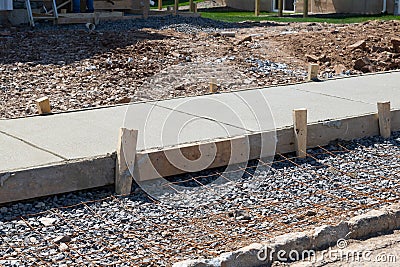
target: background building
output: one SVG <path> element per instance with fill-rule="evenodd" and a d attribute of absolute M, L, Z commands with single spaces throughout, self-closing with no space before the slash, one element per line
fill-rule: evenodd
<path fill-rule="evenodd" d="M 379 14 L 386 11 L 390 14 L 396 13 L 394 11 L 395 3 L 400 2 L 397 0 L 309 0 L 309 9 L 310 13 L 338 13 L 361 14 Z M 254 9 L 254 4 L 249 4 L 250 0 L 224 0 L 227 6 L 238 9 L 253 11 Z M 284 10 L 287 12 L 302 12 L 303 8 L 303 0 L 283 0 Z M 261 0 L 261 11 L 277 11 L 278 7 L 278 0 Z"/>

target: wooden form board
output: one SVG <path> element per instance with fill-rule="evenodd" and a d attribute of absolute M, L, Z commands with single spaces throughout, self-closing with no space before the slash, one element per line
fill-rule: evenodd
<path fill-rule="evenodd" d="M 0 203 L 4 203 L 43 196 L 114 184 L 115 166 L 115 154 L 102 157 L 62 163 L 49 166 L 38 167 L 28 170 L 21 170 L 0 174 Z M 232 142 L 245 144 L 243 140 L 248 140 L 250 148 L 248 158 L 255 159 L 260 156 L 261 141 L 269 132 L 251 134 L 246 137 L 242 136 L 192 144 L 181 145 L 176 147 L 137 152 L 135 163 L 135 177 L 141 181 L 156 179 L 161 174 L 167 176 L 185 173 L 170 164 L 164 155 L 166 151 L 179 150 L 189 158 L 197 158 L 199 149 L 199 145 L 208 146 L 216 145 L 218 152 L 210 167 L 218 167 L 225 166 L 231 154 Z M 365 137 L 379 135 L 378 113 L 316 123 L 308 124 L 307 144 L 308 148 L 323 146 L 336 139 L 349 140 Z M 276 153 L 286 153 L 295 151 L 295 143 L 293 126 L 276 130 L 277 141 L 276 148 Z M 391 125 L 392 131 L 400 131 L 400 110 L 394 110 L 391 115 Z M 154 165 L 159 172 L 152 171 Z M 237 160 L 241 160 L 240 155 Z"/>
<path fill-rule="evenodd" d="M 135 2 L 139 2 L 141 1 L 129 0 L 115 0 L 111 1 L 94 1 L 94 6 L 95 10 L 128 10 L 136 8 L 140 7 L 139 6 L 139 4 L 135 4 Z"/>
<path fill-rule="evenodd" d="M 77 13 L 59 14 L 59 18 L 57 20 L 57 24 L 64 24 L 85 23 L 89 23 L 98 24 L 99 21 L 106 20 L 114 20 L 122 19 L 124 16 L 123 12 L 115 11 L 113 12 L 106 12 L 84 13 Z"/>

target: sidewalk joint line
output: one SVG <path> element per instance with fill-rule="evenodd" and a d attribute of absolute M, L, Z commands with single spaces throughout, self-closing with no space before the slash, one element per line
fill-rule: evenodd
<path fill-rule="evenodd" d="M 193 116 L 199 118 L 205 119 L 211 121 L 219 123 L 232 127 L 242 130 L 244 130 L 253 133 L 254 131 L 238 126 L 228 123 L 220 121 L 217 120 L 209 117 L 201 116 L 184 111 L 180 110 L 176 110 L 176 109 L 159 105 L 158 104 L 158 103 L 153 104 L 158 107 L 162 108 L 176 112 L 177 112 L 191 116 Z"/>
<path fill-rule="evenodd" d="M 320 92 L 310 91 L 306 89 L 294 88 L 294 89 L 299 91 L 306 92 L 314 94 L 321 95 L 329 97 L 337 98 L 338 99 L 347 100 L 352 102 L 356 102 L 364 104 L 373 105 L 377 105 L 372 103 L 361 101 L 363 100 L 356 100 L 348 98 L 335 95 L 333 95 L 325 93 Z"/>
<path fill-rule="evenodd" d="M 9 137 L 13 138 L 26 144 L 30 146 L 35 148 L 53 155 L 64 160 L 68 160 L 68 158 L 66 158 L 58 154 L 46 149 L 40 147 L 23 139 L 8 133 L 1 130 L 0 129 L 0 133 L 1 133 Z"/>

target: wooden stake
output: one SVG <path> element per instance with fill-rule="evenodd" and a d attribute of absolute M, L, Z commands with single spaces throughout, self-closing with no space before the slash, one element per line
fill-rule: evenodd
<path fill-rule="evenodd" d="M 162 10 L 162 0 L 158 0 L 158 10 Z"/>
<path fill-rule="evenodd" d="M 143 0 L 144 5 L 143 6 L 143 18 L 146 19 L 149 17 L 150 1 L 151 0 Z"/>
<path fill-rule="evenodd" d="M 217 79 L 215 78 L 211 78 L 210 81 L 210 93 L 216 93 L 218 90 Z"/>
<path fill-rule="evenodd" d="M 303 16 L 304 18 L 308 17 L 308 5 L 309 1 L 308 0 L 304 0 L 303 12 Z"/>
<path fill-rule="evenodd" d="M 117 151 L 115 182 L 115 190 L 117 194 L 122 195 L 127 195 L 131 193 L 132 179 L 132 175 L 135 162 L 138 131 L 124 128 L 120 128 Z"/>
<path fill-rule="evenodd" d="M 193 0 L 190 0 L 189 3 L 190 12 L 194 12 L 194 4 Z"/>
<path fill-rule="evenodd" d="M 384 138 L 390 138 L 391 134 L 391 119 L 390 102 L 386 101 L 387 102 L 378 102 L 377 105 L 378 109 L 379 125 L 380 135 Z"/>
<path fill-rule="evenodd" d="M 197 13 L 198 13 L 198 10 L 197 3 L 192 4 L 194 5 L 194 11 L 192 12 Z"/>
<path fill-rule="evenodd" d="M 307 109 L 294 109 L 293 112 L 294 131 L 295 139 L 295 147 L 297 156 L 301 158 L 305 158 L 306 156 L 307 142 Z"/>
<path fill-rule="evenodd" d="M 50 101 L 48 97 L 44 97 L 37 99 L 36 102 L 38 109 L 38 113 L 40 114 L 44 114 L 51 113 Z"/>
<path fill-rule="evenodd" d="M 308 81 L 318 81 L 319 65 L 314 63 L 312 63 L 309 65 L 308 74 Z"/>
<path fill-rule="evenodd" d="M 260 14 L 260 0 L 255 0 L 255 16 L 259 16 Z"/>
<path fill-rule="evenodd" d="M 177 15 L 179 8 L 179 0 L 175 0 L 174 5 L 174 14 Z"/>
<path fill-rule="evenodd" d="M 283 15 L 283 0 L 278 0 L 278 17 L 282 17 Z"/>

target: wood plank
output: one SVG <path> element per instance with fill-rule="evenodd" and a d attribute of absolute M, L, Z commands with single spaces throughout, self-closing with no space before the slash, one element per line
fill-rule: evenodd
<path fill-rule="evenodd" d="M 283 0 L 278 0 L 278 17 L 282 17 L 283 15 Z"/>
<path fill-rule="evenodd" d="M 327 121 L 310 124 L 307 127 L 307 148 L 327 145 L 332 141 L 339 139 L 348 141 L 369 136 L 379 135 L 378 118 L 376 114 L 369 114 L 367 115 Z M 200 143 L 194 143 L 161 150 L 142 151 L 137 153 L 137 160 L 135 163 L 135 177 L 140 181 L 145 181 L 173 175 L 185 173 L 169 163 L 165 155 L 165 150 L 180 150 L 185 155 L 189 155 L 198 151 Z M 230 152 L 230 147 L 229 142 L 234 139 L 249 138 L 250 146 L 250 159 L 256 159 L 260 157 L 260 150 L 263 146 L 261 141 L 275 138 L 275 133 L 266 132 L 261 134 L 259 133 L 241 137 L 237 137 L 217 140 L 211 143 L 216 144 L 218 152 L 210 168 L 225 166 L 228 161 L 227 156 Z M 287 153 L 296 151 L 294 127 L 285 127 L 276 131 L 277 142 L 276 145 L 276 153 Z M 400 131 L 400 110 L 392 111 L 392 127 L 393 131 Z M 210 146 L 210 143 L 203 143 L 202 146 Z M 265 152 L 262 156 L 269 156 Z M 266 143 L 272 145 L 272 141 Z M 271 151 L 271 146 L 267 150 Z M 177 152 L 168 152 L 172 154 Z"/>
<path fill-rule="evenodd" d="M 189 10 L 190 12 L 194 12 L 194 1 L 193 0 L 189 0 Z"/>
<path fill-rule="evenodd" d="M 113 12 L 106 12 L 84 13 L 77 13 L 59 14 L 59 17 L 57 21 L 57 24 L 77 24 L 92 23 L 97 25 L 98 24 L 100 20 L 106 21 L 119 20 L 124 18 L 124 16 L 123 12 L 115 11 Z"/>
<path fill-rule="evenodd" d="M 216 78 L 210 78 L 209 87 L 209 92 L 213 94 L 217 92 L 218 91 L 218 87 L 217 80 Z"/>
<path fill-rule="evenodd" d="M 260 14 L 260 0 L 255 0 L 255 16 L 259 16 Z"/>
<path fill-rule="evenodd" d="M 173 9 L 175 16 L 179 10 L 179 0 L 175 0 L 174 3 L 174 11 Z"/>
<path fill-rule="evenodd" d="M 67 161 L 49 166 L 40 166 L 25 170 L 17 170 L 6 173 L 0 173 L 0 203 L 4 203 L 49 195 L 86 189 L 113 184 L 115 180 L 116 154 L 73 161 Z M 374 113 L 360 116 L 308 124 L 307 148 L 327 145 L 335 139 L 350 140 L 365 137 L 379 135 L 379 128 L 378 115 Z M 161 174 L 167 176 L 181 174 L 182 170 L 170 165 L 165 157 L 164 151 L 178 149 L 193 159 L 199 149 L 199 143 L 195 143 L 157 150 L 149 150 L 138 152 L 136 156 L 134 173 L 139 175 L 134 179 L 149 180 L 159 178 Z M 206 146 L 216 145 L 219 151 L 210 167 L 219 167 L 227 164 L 231 155 L 231 147 L 244 148 L 249 141 L 250 147 L 249 159 L 255 159 L 261 156 L 267 156 L 273 142 L 267 141 L 268 146 L 264 149 L 263 140 L 270 140 L 274 138 L 275 132 L 265 132 L 230 138 L 216 140 L 202 143 Z M 295 151 L 293 126 L 276 130 L 277 141 L 276 148 L 276 153 L 286 153 Z M 393 131 L 400 131 L 400 110 L 393 110 L 391 114 L 391 126 Z M 164 167 L 157 172 L 152 172 L 149 166 Z M 239 161 L 244 158 L 240 156 L 234 157 L 234 161 Z"/>
<path fill-rule="evenodd" d="M 306 156 L 307 142 L 307 109 L 297 109 L 293 110 L 293 118 L 295 146 L 297 156 L 301 158 L 305 158 Z"/>
<path fill-rule="evenodd" d="M 307 80 L 310 81 L 318 81 L 319 65 L 314 63 L 310 63 L 312 64 L 309 64 L 308 72 L 308 76 Z"/>
<path fill-rule="evenodd" d="M 50 101 L 48 97 L 44 97 L 37 99 L 36 102 L 39 114 L 44 114 L 51 113 Z"/>
<path fill-rule="evenodd" d="M 127 195 L 131 193 L 132 179 L 132 175 L 135 162 L 138 131 L 136 130 L 121 128 L 119 134 L 118 144 L 116 153 L 117 157 L 116 159 L 115 188 L 116 193 L 120 195 Z"/>
<path fill-rule="evenodd" d="M 141 0 L 143 1 L 142 14 L 144 19 L 147 19 L 149 16 L 150 4 L 150 0 Z"/>
<path fill-rule="evenodd" d="M 114 4 L 108 1 L 94 1 L 94 6 L 95 10 L 125 10 L 133 9 L 134 7 L 132 1 L 128 0 L 121 1 L 115 0 L 113 2 Z"/>
<path fill-rule="evenodd" d="M 303 16 L 304 18 L 308 17 L 308 10 L 309 2 L 308 0 L 304 0 L 303 9 Z"/>
<path fill-rule="evenodd" d="M 388 101 L 384 102 L 379 102 L 377 103 L 378 111 L 378 119 L 379 123 L 380 135 L 384 138 L 390 138 L 391 134 L 391 118 L 390 103 L 391 102 Z"/>

